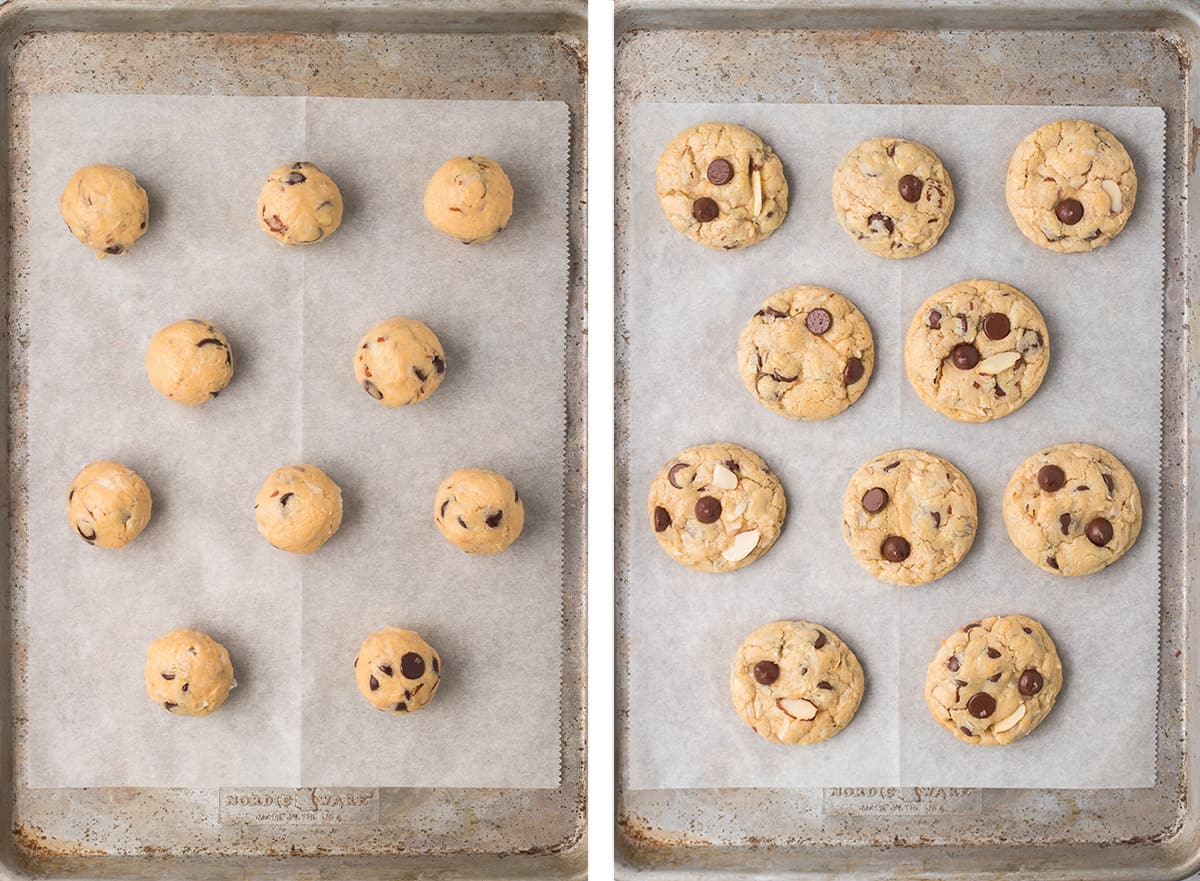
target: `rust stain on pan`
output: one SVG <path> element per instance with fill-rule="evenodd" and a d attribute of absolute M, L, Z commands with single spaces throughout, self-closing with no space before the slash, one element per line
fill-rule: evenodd
<path fill-rule="evenodd" d="M 712 847 L 713 843 L 707 839 L 677 831 L 670 831 L 655 829 L 642 818 L 627 815 L 620 819 L 619 825 L 623 833 L 630 842 L 645 847 Z"/>

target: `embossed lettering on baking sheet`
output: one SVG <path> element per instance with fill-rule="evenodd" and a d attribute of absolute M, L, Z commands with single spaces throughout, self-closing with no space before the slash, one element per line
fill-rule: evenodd
<path fill-rule="evenodd" d="M 379 818 L 379 790 L 374 788 L 323 788 L 226 787 L 219 790 L 219 817 L 222 824 L 287 825 L 338 825 L 376 822 Z"/>
<path fill-rule="evenodd" d="M 981 809 L 981 790 L 977 788 L 939 787 L 835 787 L 823 789 L 823 813 L 827 815 L 860 814 L 911 814 L 915 815 L 979 813 Z"/>

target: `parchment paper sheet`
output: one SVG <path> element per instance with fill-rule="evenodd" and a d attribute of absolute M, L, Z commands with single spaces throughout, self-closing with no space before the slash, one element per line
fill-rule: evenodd
<path fill-rule="evenodd" d="M 627 604 L 630 648 L 628 781 L 631 789 L 885 785 L 1090 788 L 1151 786 L 1154 781 L 1159 606 L 1158 543 L 1164 118 L 1158 108 L 953 107 L 656 104 L 634 107 L 629 270 L 630 404 Z M 1006 280 L 1031 296 L 1047 317 L 1053 358 L 1047 379 L 1031 402 L 1008 418 L 981 425 L 959 424 L 923 406 L 903 373 L 902 337 L 912 315 L 927 296 L 956 281 L 976 277 Z M 859 464 L 886 450 L 912 445 L 946 457 L 966 472 L 979 496 L 980 528 L 973 550 L 953 573 L 932 585 L 904 589 L 875 581 L 855 564 L 840 534 L 842 494 Z M 1136 476 L 1146 513 L 1141 538 L 1123 561 L 1099 574 L 1077 579 L 1056 578 L 1033 567 L 1009 542 L 1001 514 L 1002 490 L 1019 462 L 1046 445 L 1077 440 L 1095 443 L 1115 452 Z M 861 401 L 831 420 L 808 424 L 779 417 L 752 400 L 737 372 L 735 355 L 740 329 L 770 293 L 797 282 L 829 286 L 853 299 L 871 323 L 878 357 L 874 375 Z M 658 548 L 644 512 L 647 488 L 662 464 L 687 445 L 729 439 L 758 451 L 781 476 L 790 504 L 782 537 L 765 558 L 733 574 L 710 576 L 680 567 Z M 931 719 L 922 698 L 926 666 L 943 638 L 972 619 L 1019 611 L 1047 626 L 1064 661 L 1066 683 L 1055 710 L 1033 735 L 1004 749 L 960 743 Z M 1136 208 L 1128 227 L 1111 246 L 1088 255 L 1057 255 L 1024 240 L 1006 208 L 1003 185 L 1009 157 L 1023 136 L 1045 122 L 1077 114 L 1111 128 L 1131 152 L 1140 177 Z M 791 190 L 789 217 L 769 241 L 739 252 L 713 252 L 677 234 L 664 217 L 655 195 L 655 164 L 670 137 L 692 124 L 719 120 L 742 123 L 759 132 L 783 159 Z M 774 745 L 755 737 L 732 709 L 728 684 L 730 659 L 748 632 L 779 617 L 823 622 L 848 641 L 865 668 L 867 693 L 854 723 L 830 741 L 804 748 Z M 951 171 L 958 206 L 944 239 L 926 255 L 900 262 L 880 259 L 859 248 L 835 221 L 830 198 L 831 173 L 847 150 L 863 139 L 884 135 L 902 135 L 933 147 Z"/>
<path fill-rule="evenodd" d="M 567 269 L 568 110 L 562 103 L 269 98 L 42 95 L 32 106 L 29 544 L 25 779 L 34 787 L 274 785 L 553 787 L 558 782 L 564 411 L 563 358 Z M 240 685 L 220 712 L 203 719 L 174 718 L 146 699 L 141 673 L 149 641 L 179 625 L 202 628 L 229 646 Z M 433 327 L 447 351 L 448 377 L 431 400 L 399 410 L 382 407 L 357 387 L 351 364 L 357 341 L 373 322 L 394 315 L 417 317 Z M 97 261 L 62 227 L 58 196 L 73 170 L 94 161 L 132 169 L 151 195 L 151 229 L 128 256 Z M 510 475 L 526 503 L 526 532 L 512 548 L 495 558 L 469 558 L 441 539 L 431 518 L 435 488 L 456 467 L 488 467 Z M 513 181 L 517 207 L 508 229 L 492 243 L 470 248 L 437 233 L 424 219 L 420 201 L 428 178 L 447 157 L 474 152 L 501 161 Z M 316 554 L 300 558 L 269 547 L 254 527 L 253 495 L 272 468 L 297 461 L 319 464 L 342 486 L 346 512 L 341 532 Z M 419 714 L 397 719 L 372 709 L 356 691 L 351 665 L 363 637 L 388 623 L 419 629 L 440 651 L 445 675 L 437 700 Z M 144 476 L 154 492 L 153 521 L 141 537 L 121 551 L 97 551 L 72 536 L 64 515 L 65 489 L 79 466 L 98 457 L 123 461 Z M 145 378 L 143 354 L 151 334 L 171 321 L 194 316 L 211 319 L 231 337 L 237 373 L 220 398 L 193 410 L 157 395 Z M 338 182 L 347 205 L 343 226 L 330 240 L 309 248 L 282 248 L 257 228 L 254 205 L 260 185 L 274 165 L 301 158 L 316 162 Z"/>

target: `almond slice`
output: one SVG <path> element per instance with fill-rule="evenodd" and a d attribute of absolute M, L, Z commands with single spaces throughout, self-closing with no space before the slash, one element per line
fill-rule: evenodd
<path fill-rule="evenodd" d="M 719 463 L 714 465 L 712 480 L 712 484 L 718 488 L 728 490 L 737 488 L 738 478 L 730 469 Z"/>
<path fill-rule="evenodd" d="M 757 528 L 738 534 L 734 539 L 731 545 L 722 554 L 723 558 L 730 562 L 738 562 L 747 557 L 757 546 L 760 536 L 760 532 Z"/>
<path fill-rule="evenodd" d="M 977 372 L 986 375 L 997 375 L 1013 367 L 1022 358 L 1018 351 L 1007 351 L 990 356 L 977 365 Z"/>
<path fill-rule="evenodd" d="M 787 699 L 781 698 L 776 700 L 776 706 L 787 716 L 802 721 L 809 721 L 815 718 L 817 711 L 817 706 L 805 699 Z"/>
<path fill-rule="evenodd" d="M 1026 705 L 1023 703 L 1018 706 L 1017 710 L 993 726 L 992 731 L 996 734 L 1000 734 L 1006 732 L 1014 727 L 1023 719 L 1026 714 Z"/>
<path fill-rule="evenodd" d="M 1105 179 L 1100 182 L 1100 187 L 1108 197 L 1110 202 L 1110 209 L 1111 213 L 1121 213 L 1123 206 L 1123 200 L 1119 186 L 1114 180 Z"/>
<path fill-rule="evenodd" d="M 739 517 L 744 513 L 748 506 L 749 502 L 749 498 L 747 497 L 742 499 L 734 509 L 731 516 L 735 518 Z"/>
<path fill-rule="evenodd" d="M 763 204 L 763 197 L 761 175 L 759 169 L 754 168 L 751 175 L 751 179 L 753 195 L 753 214 L 756 218 L 761 212 Z"/>

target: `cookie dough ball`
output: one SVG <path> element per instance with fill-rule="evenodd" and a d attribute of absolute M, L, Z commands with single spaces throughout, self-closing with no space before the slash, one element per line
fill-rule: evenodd
<path fill-rule="evenodd" d="M 69 486 L 66 508 L 68 521 L 82 539 L 90 544 L 104 548 L 119 548 L 129 543 L 140 534 L 150 521 L 152 504 L 151 493 L 147 484 L 138 474 L 121 464 L 109 461 L 98 461 L 85 466 L 76 476 Z"/>
<path fill-rule="evenodd" d="M 651 485 L 648 502 L 649 520 L 660 546 L 677 562 L 703 572 L 727 572 L 750 564 L 768 551 L 780 535 L 786 512 L 786 498 L 779 480 L 757 453 L 733 443 L 718 443 L 688 447 L 665 465 Z"/>
<path fill-rule="evenodd" d="M 453 545 L 469 554 L 495 554 L 509 547 L 521 534 L 525 520 L 524 507 L 518 492 L 510 481 L 502 475 L 485 469 L 462 469 L 454 472 L 441 483 L 435 498 L 434 519 L 443 536 Z"/>
<path fill-rule="evenodd" d="M 697 242 L 718 250 L 732 250 L 755 244 L 768 238 L 783 222 L 788 206 L 788 186 L 780 160 L 758 135 L 748 129 L 730 123 L 704 123 L 683 131 L 672 140 L 659 159 L 656 173 L 657 191 L 663 211 L 675 229 Z"/>
<path fill-rule="evenodd" d="M 430 223 L 440 231 L 467 244 L 489 241 L 508 224 L 513 208 L 513 190 L 508 177 L 497 162 L 482 156 L 466 156 L 450 159 L 437 170 L 429 181 L 424 196 L 424 212 Z"/>
<path fill-rule="evenodd" d="M 759 628 L 747 637 L 734 658 L 731 677 L 731 692 L 734 706 L 739 715 L 761 737 L 772 742 L 788 744 L 812 744 L 828 739 L 849 725 L 856 713 L 864 692 L 864 678 L 861 665 L 849 647 L 827 628 L 805 621 L 777 621 Z"/>
<path fill-rule="evenodd" d="M 1134 545 L 1142 526 L 1142 508 L 1139 490 L 1130 472 L 1113 453 L 1086 443 L 1067 443 L 1052 447 L 1028 457 L 1014 472 L 1004 492 L 1003 515 L 1010 539 L 1028 560 L 1046 572 L 1068 576 L 1092 574 L 1116 562 Z"/>
<path fill-rule="evenodd" d="M 976 496 L 971 483 L 959 469 L 946 460 L 914 448 L 887 452 L 865 463 L 850 479 L 843 501 L 843 536 L 856 560 L 872 576 L 888 583 L 911 586 L 928 583 L 943 577 L 958 565 L 974 543 L 978 523 Z"/>
<path fill-rule="evenodd" d="M 224 703 L 230 692 L 237 685 L 230 657 L 225 647 L 203 632 L 190 629 L 177 629 L 155 640 L 149 647 L 144 674 L 147 694 L 157 703 L 176 715 L 205 716 L 214 712 Z"/>
<path fill-rule="evenodd" d="M 62 216 L 73 235 L 99 257 L 124 254 L 145 232 L 148 224 L 149 210 L 147 194 L 130 172 L 120 167 L 97 164 L 81 168 L 70 179 L 60 197 L 60 208 Z"/>
<path fill-rule="evenodd" d="M 373 633 L 364 641 L 354 662 L 357 686 L 369 703 L 376 708 L 395 715 L 418 711 L 427 705 L 435 695 L 440 682 L 440 656 L 416 631 L 390 626 Z"/>
<path fill-rule="evenodd" d="M 912 257 L 927 251 L 936 244 L 947 227 L 954 209 L 954 191 L 949 174 L 936 154 L 925 145 L 899 138 L 888 137 L 871 139 L 854 147 L 843 159 L 834 172 L 832 190 L 835 214 L 843 229 L 864 249 L 878 256 L 896 259 Z"/>
<path fill-rule="evenodd" d="M 307 554 L 317 550 L 338 531 L 344 515 L 340 487 L 321 469 L 309 464 L 284 466 L 274 471 L 258 491 L 255 502 L 256 521 L 260 532 L 273 546 L 296 554 Z"/>
<path fill-rule="evenodd" d="M 441 385 L 445 370 L 445 356 L 441 344 L 432 330 L 420 321 L 401 317 L 384 320 L 372 327 L 360 340 L 354 363 L 355 375 L 362 388 L 373 398 L 391 407 L 398 407 L 425 400 Z"/>
<path fill-rule="evenodd" d="M 788 417 L 809 420 L 825 419 L 840 413 L 862 395 L 872 374 L 874 359 L 873 336 L 864 316 L 851 301 L 826 288 L 796 285 L 776 293 L 756 312 L 741 334 L 738 353 L 738 368 L 753 397 L 766 407 Z"/>
<path fill-rule="evenodd" d="M 960 740 L 977 745 L 1004 745 L 1024 737 L 1041 723 L 1053 707 L 1063 683 L 1062 666 L 1053 641 L 1039 622 L 1023 615 L 989 617 L 970 624 L 946 638 L 928 668 L 925 689 L 926 703 L 934 720 Z"/>
<path fill-rule="evenodd" d="M 1061 253 L 1090 251 L 1107 245 L 1124 228 L 1132 212 L 1137 194 L 1137 178 L 1130 155 L 1114 134 L 1093 123 L 1078 119 L 1054 121 L 1029 134 L 1016 148 L 1008 168 L 1005 191 L 1008 207 L 1021 232 L 1038 246 Z"/>
<path fill-rule="evenodd" d="M 932 295 L 916 312 L 907 331 L 904 353 L 906 374 L 914 390 L 928 407 L 948 417 L 962 422 L 983 422 L 1004 417 L 1023 406 L 1039 388 L 1049 367 L 1050 349 L 1047 325 L 1037 306 L 1022 292 L 1004 283 L 987 280 L 972 280 L 957 283 Z"/>
<path fill-rule="evenodd" d="M 313 163 L 295 162 L 278 166 L 271 172 L 259 195 L 257 207 L 261 227 L 282 245 L 301 245 L 315 243 L 333 234 L 341 223 L 343 212 L 342 196 L 335 182 Z"/>
<path fill-rule="evenodd" d="M 188 319 L 166 326 L 153 336 L 147 348 L 145 362 L 148 377 L 152 386 L 167 398 L 191 406 L 203 403 L 217 396 L 230 382 L 234 370 L 230 345 L 224 334 L 206 320 Z"/>

